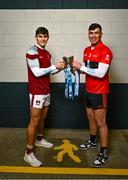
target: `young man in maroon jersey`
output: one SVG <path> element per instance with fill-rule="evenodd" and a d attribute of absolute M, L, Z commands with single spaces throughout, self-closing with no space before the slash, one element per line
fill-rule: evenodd
<path fill-rule="evenodd" d="M 45 140 L 42 133 L 44 126 L 44 121 L 47 115 L 49 104 L 50 106 L 50 74 L 59 72 L 61 70 L 65 68 L 65 64 L 62 62 L 58 62 L 54 65 L 51 65 L 51 56 L 49 52 L 45 49 L 45 47 L 49 38 L 49 33 L 47 29 L 43 27 L 39 27 L 38 29 L 37 27 L 35 38 L 36 36 L 36 44 L 29 49 L 28 50 L 26 54 L 26 57 L 28 69 L 28 87 L 30 102 L 30 121 L 27 130 L 27 148 L 24 156 L 24 160 L 32 166 L 35 167 L 39 167 L 42 163 L 35 156 L 33 152 L 33 145 L 38 146 L 42 146 L 48 148 L 54 147 L 53 146 L 53 144 Z M 35 134 L 37 133 L 36 141 L 34 143 Z"/>
<path fill-rule="evenodd" d="M 104 165 L 108 158 L 108 129 L 106 121 L 107 99 L 107 95 L 109 92 L 109 80 L 108 73 L 110 66 L 112 58 L 112 53 L 110 49 L 105 45 L 103 44 L 101 40 L 102 34 L 102 28 L 99 24 L 95 23 L 94 23 L 89 26 L 88 35 L 91 44 L 92 45 L 84 49 L 84 65 L 83 65 L 77 61 L 73 61 L 73 67 L 80 70 L 82 72 L 86 74 L 86 81 L 85 86 L 86 92 L 85 96 L 86 108 L 87 115 L 89 122 L 90 134 L 90 138 L 85 144 L 81 144 L 79 148 L 83 150 L 86 150 L 90 148 L 94 148 L 96 147 L 96 143 L 97 127 L 99 131 L 100 143 L 100 152 L 97 157 L 93 164 L 94 167 L 100 167 Z"/>

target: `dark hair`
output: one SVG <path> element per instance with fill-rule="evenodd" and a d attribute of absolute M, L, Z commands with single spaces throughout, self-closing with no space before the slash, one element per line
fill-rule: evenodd
<path fill-rule="evenodd" d="M 49 34 L 48 30 L 44 27 L 38 27 L 36 31 L 36 32 L 35 36 L 36 34 L 36 38 L 38 34 L 40 34 L 47 35 L 49 38 Z"/>
<path fill-rule="evenodd" d="M 96 23 L 92 23 L 89 27 L 88 31 L 89 30 L 90 31 L 91 30 L 95 30 L 97 28 L 101 29 L 99 30 L 102 31 L 102 28 L 100 24 Z"/>

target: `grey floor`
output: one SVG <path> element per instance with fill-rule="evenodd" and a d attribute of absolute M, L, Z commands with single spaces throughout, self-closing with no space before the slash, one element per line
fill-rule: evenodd
<path fill-rule="evenodd" d="M 23 157 L 25 151 L 26 145 L 26 128 L 0 128 L 0 167 L 5 166 L 21 166 L 28 167 L 29 165 L 24 162 Z M 85 151 L 78 151 L 74 153 L 81 159 L 81 163 L 76 163 L 71 159 L 67 156 L 65 156 L 62 162 L 58 163 L 55 158 L 58 152 L 52 149 L 40 148 L 39 147 L 34 149 L 36 155 L 43 163 L 43 167 L 71 167 L 88 168 L 92 168 L 92 164 L 95 159 L 99 149 L 99 142 L 97 148 Z M 128 169 L 128 130 L 109 130 L 109 159 L 104 168 L 124 169 Z M 84 129 L 44 129 L 44 135 L 46 139 L 54 143 L 55 146 L 61 145 L 63 139 L 67 139 L 71 141 L 71 143 L 77 146 L 87 140 L 89 136 L 89 131 Z M 10 173 L 6 172 L 4 173 L 0 173 L 0 179 L 118 179 L 128 179 L 128 176 L 118 176 L 114 174 L 110 176 L 106 175 L 98 174 L 94 176 L 92 175 L 68 175 L 62 174 L 64 175 L 40 174 L 30 174 Z"/>

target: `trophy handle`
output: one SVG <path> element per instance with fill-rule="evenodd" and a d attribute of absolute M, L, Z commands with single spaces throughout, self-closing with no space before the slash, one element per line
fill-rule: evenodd
<path fill-rule="evenodd" d="M 67 61 L 67 57 L 65 56 L 64 55 L 63 59 L 67 67 L 68 62 Z"/>
<path fill-rule="evenodd" d="M 73 59 L 74 61 L 74 56 L 70 56 L 72 57 L 69 57 L 69 63 L 70 67 L 72 67 Z"/>

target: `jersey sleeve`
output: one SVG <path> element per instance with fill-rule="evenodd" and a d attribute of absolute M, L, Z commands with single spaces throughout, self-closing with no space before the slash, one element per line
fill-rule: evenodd
<path fill-rule="evenodd" d="M 28 50 L 27 49 L 26 58 L 27 59 L 33 60 L 38 58 L 38 54 L 35 48 L 33 47 Z"/>
<path fill-rule="evenodd" d="M 39 77 L 50 73 L 56 69 L 55 65 L 51 65 L 50 67 L 46 68 L 40 68 L 38 57 L 38 54 L 35 48 L 32 47 L 32 48 L 28 50 L 26 54 L 26 58 L 28 65 L 32 72 L 36 77 Z"/>
<path fill-rule="evenodd" d="M 101 64 L 102 63 L 109 64 L 110 66 L 111 62 L 113 56 L 111 50 L 107 49 L 105 49 L 101 52 L 100 59 Z"/>
<path fill-rule="evenodd" d="M 94 68 L 87 67 L 83 65 L 81 66 L 80 71 L 84 72 L 89 75 L 100 78 L 103 78 L 106 74 L 109 68 L 109 64 L 103 63 L 99 63 L 99 65 L 97 69 L 92 69 Z"/>

